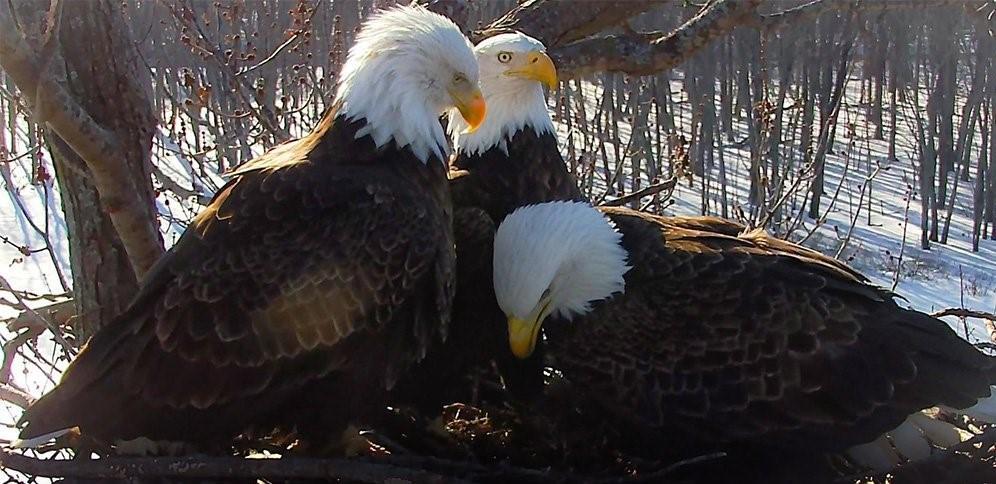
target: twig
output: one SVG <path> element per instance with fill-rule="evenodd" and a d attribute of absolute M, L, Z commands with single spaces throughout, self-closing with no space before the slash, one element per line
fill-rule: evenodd
<path fill-rule="evenodd" d="M 891 289 L 894 293 L 900 281 L 902 265 L 903 261 L 907 237 L 909 222 L 909 211 L 913 195 L 913 186 L 907 183 L 906 203 L 904 213 L 903 230 L 900 249 L 897 262 L 897 266 Z"/>
<path fill-rule="evenodd" d="M 617 478 L 598 481 L 606 484 L 613 483 L 657 482 L 661 482 L 662 478 L 682 468 L 707 462 L 723 458 L 727 456 L 727 452 L 717 452 L 708 454 L 682 460 L 671 464 L 659 471 L 649 473 L 645 475 L 639 475 L 634 478 Z"/>
<path fill-rule="evenodd" d="M 3 353 L 3 359 L 0 365 L 0 383 L 9 383 L 15 358 L 18 354 L 18 349 L 30 341 L 36 338 L 43 332 L 43 328 L 29 328 L 28 330 L 19 334 L 2 345 Z"/>
<path fill-rule="evenodd" d="M 303 34 L 308 28 L 299 29 L 284 42 L 280 45 L 268 56 L 253 66 L 246 68 L 235 73 L 235 77 L 241 77 L 261 67 L 275 59 L 281 52 Z M 315 13 L 317 12 L 322 0 L 318 0 L 312 8 L 311 14 L 309 16 L 307 20 L 309 20 L 303 25 L 310 26 L 310 22 L 314 17 Z"/>
<path fill-rule="evenodd" d="M 876 163 L 876 168 L 872 173 L 867 176 L 861 186 L 861 190 L 858 201 L 857 208 L 852 218 L 846 235 L 840 246 L 837 250 L 834 258 L 839 259 L 849 243 L 852 237 L 856 225 L 860 216 L 861 211 L 866 193 L 874 180 L 883 169 L 882 163 Z"/>
<path fill-rule="evenodd" d="M 19 304 L 21 304 L 24 310 L 39 321 L 43 322 L 48 329 L 53 333 L 53 337 L 59 344 L 63 346 L 64 350 L 71 355 L 75 355 L 76 351 L 70 343 L 65 340 L 59 327 L 58 326 L 42 316 L 29 306 L 25 302 L 18 293 L 14 291 L 4 277 L 0 276 L 0 289 L 12 293 Z"/>
<path fill-rule="evenodd" d="M 778 13 L 760 16 L 759 20 L 760 28 L 768 30 L 784 25 L 799 25 L 804 22 L 814 19 L 824 13 L 835 10 L 845 13 L 860 11 L 887 10 L 898 8 L 918 8 L 941 7 L 954 4 L 962 4 L 963 0 L 894 0 L 875 2 L 868 2 L 849 0 L 815 0 L 808 3 L 794 7 Z"/>
<path fill-rule="evenodd" d="M 339 479 L 369 483 L 381 483 L 393 480 L 402 480 L 410 482 L 468 482 L 463 480 L 414 468 L 406 468 L 388 464 L 346 459 L 325 459 L 296 457 L 276 459 L 247 459 L 235 457 L 184 457 L 176 458 L 154 457 L 112 457 L 96 460 L 50 460 L 38 459 L 6 451 L 0 451 L 0 466 L 35 476 L 48 477 L 68 477 L 98 479 L 123 479 L 131 477 L 214 478 Z"/>
<path fill-rule="evenodd" d="M 677 182 L 677 178 L 674 177 L 656 184 L 651 185 L 632 193 L 614 199 L 601 202 L 598 206 L 621 206 L 633 201 L 665 191 L 673 190 Z"/>

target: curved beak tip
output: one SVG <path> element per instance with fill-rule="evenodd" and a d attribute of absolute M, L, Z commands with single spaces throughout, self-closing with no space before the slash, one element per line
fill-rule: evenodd
<path fill-rule="evenodd" d="M 537 327 L 539 323 L 531 322 L 515 318 L 508 318 L 509 341 L 510 349 L 515 356 L 520 359 L 524 359 L 528 357 L 533 353 L 538 335 Z"/>
<path fill-rule="evenodd" d="M 556 90 L 559 85 L 559 78 L 555 66 L 548 56 L 544 55 L 545 63 L 541 60 L 540 63 L 548 64 L 541 68 L 544 72 L 541 77 L 542 77 L 541 82 L 544 82 L 551 91 Z"/>
<path fill-rule="evenodd" d="M 477 130 L 483 122 L 486 116 L 487 108 L 486 103 L 480 91 L 476 91 L 470 99 L 465 102 L 459 104 L 457 108 L 468 125 L 468 127 L 463 133 L 471 133 Z"/>

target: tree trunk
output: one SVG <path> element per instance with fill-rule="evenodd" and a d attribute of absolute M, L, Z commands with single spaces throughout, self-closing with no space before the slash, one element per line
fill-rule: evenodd
<path fill-rule="evenodd" d="M 55 57 L 46 63 L 53 69 L 66 69 L 54 76 L 65 80 L 65 88 L 79 106 L 101 127 L 113 136 L 120 159 L 128 165 L 118 172 L 126 174 L 126 178 L 115 182 L 137 192 L 144 205 L 139 207 L 110 206 L 97 190 L 91 167 L 52 130 L 46 130 L 46 138 L 52 153 L 68 227 L 74 298 L 78 316 L 75 328 L 80 341 L 125 308 L 138 287 L 136 269 L 109 214 L 124 209 L 137 211 L 148 225 L 145 229 L 158 234 L 154 191 L 152 187 L 150 149 L 157 122 L 149 99 L 149 77 L 139 58 L 119 3 L 106 0 L 83 2 L 62 1 L 62 21 L 50 46 L 42 47 Z M 43 36 L 47 5 L 35 2 L 25 2 L 18 5 L 18 17 L 30 37 Z M 161 254 L 163 244 L 160 237 L 158 248 Z"/>

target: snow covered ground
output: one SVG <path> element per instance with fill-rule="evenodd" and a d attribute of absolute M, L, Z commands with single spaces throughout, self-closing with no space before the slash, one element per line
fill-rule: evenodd
<path fill-rule="evenodd" d="M 896 160 L 888 160 L 888 141 L 874 139 L 869 132 L 873 127 L 865 118 L 866 109 L 860 105 L 860 79 L 851 78 L 838 121 L 837 138 L 833 153 L 827 155 L 824 201 L 821 210 L 827 212 L 821 225 L 805 217 L 802 229 L 795 232 L 790 240 L 798 240 L 810 230 L 815 229 L 805 244 L 832 256 L 836 255 L 880 285 L 891 288 L 898 268 L 900 273 L 895 291 L 905 298 L 910 306 L 922 311 L 931 312 L 951 307 L 962 307 L 991 312 L 996 311 L 996 241 L 982 240 L 978 252 L 972 252 L 972 189 L 974 182 L 974 155 L 971 181 L 961 183 L 956 199 L 947 244 L 932 243 L 930 250 L 920 249 L 920 200 L 917 191 L 915 139 L 912 132 L 912 112 L 905 110 L 897 121 Z M 741 143 L 729 143 L 721 136 L 728 173 L 730 199 L 746 211 L 749 186 L 749 149 Z M 669 215 L 700 215 L 702 203 L 702 183 L 697 178 L 690 187 L 686 181 L 680 181 L 673 195 L 675 203 L 663 211 Z M 675 122 L 686 134 L 691 124 L 691 113 L 680 80 L 672 80 L 671 94 L 679 108 Z M 949 317 L 948 321 L 959 333 L 973 341 L 988 340 L 989 334 L 983 321 L 971 318 L 965 322 Z M 585 86 L 586 110 L 591 120 L 597 111 L 601 88 L 593 83 Z M 710 215 L 718 215 L 718 165 L 706 174 L 713 184 L 710 195 Z M 855 214 L 865 182 L 881 166 L 871 183 L 872 203 L 869 217 L 866 188 L 864 208 Z M 627 123 L 620 123 L 620 136 L 623 145 L 627 145 L 632 129 Z M 743 123 L 734 125 L 735 140 L 744 140 L 748 129 Z M 798 146 L 783 145 L 783 156 L 800 157 Z M 799 197 L 791 197 L 786 204 L 791 214 L 801 201 Z M 560 140 L 566 140 L 569 132 L 565 122 L 558 125 Z M 841 248 L 854 219 L 853 232 L 845 247 Z M 908 212 L 906 198 L 911 195 L 909 186 L 914 187 Z M 582 150 L 581 140 L 575 140 L 576 149 Z M 835 202 L 826 210 L 839 187 Z M 656 122 L 651 110 L 650 123 Z M 902 251 L 902 267 L 898 267 Z M 786 105 L 795 102 L 787 98 Z"/>
<path fill-rule="evenodd" d="M 891 288 L 896 271 L 898 254 L 904 252 L 897 291 L 916 309 L 932 311 L 948 307 L 964 307 L 986 311 L 996 310 L 996 241 L 982 241 L 979 252 L 971 251 L 971 185 L 960 187 L 947 245 L 934 243 L 930 251 L 919 249 L 919 199 L 912 200 L 904 244 L 907 186 L 916 184 L 911 154 L 915 150 L 906 119 L 899 122 L 898 162 L 886 159 L 887 143 L 869 138 L 865 130 L 864 109 L 858 106 L 857 80 L 852 82 L 841 117 L 835 152 L 827 157 L 825 209 L 838 186 L 837 201 L 806 243 L 834 256 L 856 217 L 852 236 L 840 256 L 879 284 Z M 63 295 L 71 291 L 71 282 L 66 225 L 60 207 L 58 186 L 51 177 L 40 176 L 26 155 L 0 167 L 5 193 L 0 199 L 0 275 L 34 308 L 51 302 L 39 295 Z M 207 196 L 223 182 L 215 173 L 202 180 L 187 169 L 187 164 L 179 162 L 180 148 L 162 131 L 157 139 L 154 158 L 160 174 L 183 186 Z M 170 245 L 199 208 L 194 200 L 165 193 L 158 198 L 164 240 Z M 749 154 L 744 147 L 731 144 L 722 148 L 727 159 L 730 199 L 743 204 L 746 199 Z M 50 387 L 57 376 L 18 357 L 14 362 L 12 382 L 37 397 Z M 701 185 L 697 180 L 691 188 L 683 181 L 674 192 L 675 203 L 665 210 L 669 214 L 699 214 L 701 205 Z M 882 169 L 873 181 L 874 201 L 870 212 L 853 213 L 868 174 L 881 164 Z M 949 319 L 950 325 L 973 341 L 989 338 L 983 321 Z M 0 407 L 0 439 L 11 439 L 19 408 L 4 403 Z M 11 156 L 21 155 L 29 145 L 27 134 L 19 124 L 15 133 L 6 133 L 6 148 L 10 148 L 11 135 L 18 137 Z M 12 294 L 0 291 L 0 319 L 12 318 L 20 312 L 2 301 L 14 302 Z M 33 347 L 44 360 L 53 361 L 56 355 L 55 347 L 45 339 Z M 588 113 L 596 113 L 599 86 L 586 85 Z M 686 105 L 677 123 L 687 131 L 691 117 Z M 679 82 L 675 81 L 671 89 L 677 101 L 687 103 Z M 51 158 L 42 152 L 40 166 L 52 174 Z M 629 139 L 630 125 L 620 124 L 623 144 Z M 567 139 L 568 129 L 562 122 L 558 127 L 562 140 Z M 15 335 L 0 328 L 0 335 L 6 343 Z M 736 126 L 737 139 L 743 139 L 744 126 Z M 707 174 L 715 181 L 718 174 L 715 169 Z M 844 126 L 855 125 L 853 136 Z M 807 221 L 804 228 L 814 228 L 815 222 Z M 787 154 L 798 148 L 787 145 Z"/>

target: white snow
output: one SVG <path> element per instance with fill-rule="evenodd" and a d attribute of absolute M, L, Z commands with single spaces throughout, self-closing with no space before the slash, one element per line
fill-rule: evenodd
<path fill-rule="evenodd" d="M 932 312 L 950 307 L 963 307 L 992 312 L 996 309 L 996 241 L 982 240 L 978 252 L 972 252 L 972 188 L 975 180 L 974 159 L 970 182 L 961 182 L 955 204 L 947 244 L 932 242 L 930 250 L 920 249 L 920 201 L 915 167 L 918 163 L 909 112 L 901 113 L 897 125 L 896 160 L 888 160 L 888 141 L 872 139 L 871 124 L 866 124 L 865 107 L 859 105 L 860 79 L 851 78 L 839 117 L 834 153 L 827 155 L 822 212 L 827 212 L 825 222 L 820 225 L 805 217 L 802 229 L 794 231 L 789 240 L 799 241 L 811 228 L 816 230 L 804 243 L 832 256 L 839 250 L 853 220 L 858 217 L 850 241 L 839 257 L 881 286 L 891 288 L 903 242 L 904 222 L 909 184 L 914 190 L 908 213 L 909 220 L 897 293 L 904 297 L 909 305 L 921 311 Z M 727 165 L 728 188 L 731 205 L 738 205 L 748 212 L 750 148 L 725 141 L 725 135 L 716 139 L 722 146 Z M 663 212 L 675 215 L 701 215 L 701 180 L 696 176 L 692 186 L 682 179 L 673 193 L 675 202 Z M 946 322 L 973 342 L 990 340 L 984 321 L 969 318 L 964 325 L 958 318 L 948 317 Z M 686 135 L 691 125 L 691 112 L 680 79 L 671 82 L 672 97 L 680 107 L 675 122 Z M 590 123 L 597 112 L 602 90 L 598 84 L 585 83 L 585 109 Z M 872 181 L 873 202 L 869 221 L 867 193 L 862 211 L 854 213 L 866 179 L 881 165 L 881 169 Z M 710 199 L 710 215 L 719 215 L 718 163 L 707 175 L 713 184 Z M 562 152 L 567 150 L 565 141 L 570 133 L 564 120 L 557 119 Z M 628 146 L 632 128 L 627 122 L 619 124 L 622 146 Z M 604 172 L 598 160 L 595 193 L 604 192 Z M 748 135 L 745 123 L 734 123 L 735 139 L 741 141 Z M 801 158 L 799 146 L 783 146 L 783 157 Z M 793 197 L 785 204 L 793 214 L 801 201 L 801 197 Z M 574 131 L 575 146 L 579 153 L 583 151 L 585 141 Z M 841 189 L 831 210 L 826 210 L 839 184 Z M 666 172 L 665 160 L 660 162 L 662 174 Z M 651 183 L 643 176 L 641 187 Z M 614 153 L 609 147 L 606 151 L 611 160 Z M 977 151 L 980 143 L 977 139 L 972 148 Z M 656 121 L 651 109 L 650 124 Z M 855 126 L 852 137 L 848 126 Z M 631 186 L 627 171 L 626 186 Z"/>

